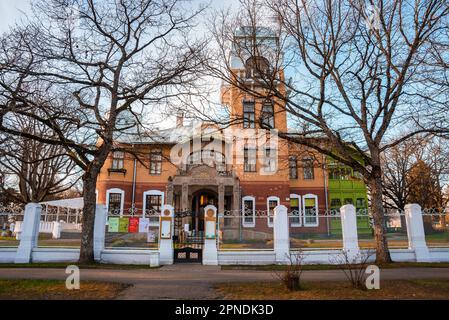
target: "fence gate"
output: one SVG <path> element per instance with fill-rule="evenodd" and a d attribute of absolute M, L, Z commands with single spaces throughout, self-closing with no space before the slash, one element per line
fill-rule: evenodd
<path fill-rule="evenodd" d="M 204 230 L 187 230 L 186 225 L 192 226 L 192 212 L 175 212 L 174 219 L 174 234 L 173 238 L 174 248 L 174 263 L 202 263 L 202 256 L 204 240 Z"/>

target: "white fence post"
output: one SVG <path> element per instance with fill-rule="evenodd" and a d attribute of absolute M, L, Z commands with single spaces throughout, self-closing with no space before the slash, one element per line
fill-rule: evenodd
<path fill-rule="evenodd" d="M 94 261 L 101 261 L 101 254 L 104 249 L 105 245 L 105 237 L 107 217 L 107 211 L 106 206 L 101 204 L 97 204 L 96 207 L 94 225 Z"/>
<path fill-rule="evenodd" d="M 173 264 L 174 251 L 173 242 L 174 220 L 174 208 L 170 205 L 163 205 L 160 218 L 159 235 L 159 248 L 160 264 Z"/>
<path fill-rule="evenodd" d="M 358 243 L 357 222 L 356 209 L 352 204 L 348 204 L 340 207 L 341 225 L 342 231 L 343 245 L 343 249 L 347 252 L 349 257 L 354 257 L 358 255 L 360 251 Z"/>
<path fill-rule="evenodd" d="M 414 250 L 415 256 L 417 262 L 427 262 L 431 261 L 430 256 L 429 250 L 427 246 L 425 238 L 425 234 L 423 222 L 423 218 L 420 205 L 416 204 L 407 204 L 405 207 L 405 214 L 409 249 Z"/>
<path fill-rule="evenodd" d="M 209 205 L 204 208 L 205 215 L 204 220 L 205 236 L 203 254 L 203 265 L 218 265 L 217 235 L 216 220 L 217 222 L 217 209 L 214 205 Z"/>
<path fill-rule="evenodd" d="M 16 253 L 15 263 L 30 263 L 32 256 L 32 250 L 37 246 L 38 240 L 40 221 L 41 205 L 36 203 L 30 203 L 26 205 L 25 210 L 24 219 L 22 225 L 22 229 L 20 237 L 20 243 Z"/>
<path fill-rule="evenodd" d="M 289 228 L 288 220 L 287 207 L 283 205 L 275 206 L 274 213 L 273 238 L 275 255 L 276 263 L 280 264 L 289 262 L 290 249 Z"/>

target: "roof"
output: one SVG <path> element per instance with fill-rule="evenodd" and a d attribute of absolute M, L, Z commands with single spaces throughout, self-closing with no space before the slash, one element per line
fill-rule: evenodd
<path fill-rule="evenodd" d="M 68 208 L 73 209 L 82 209 L 84 205 L 84 203 L 83 198 L 74 198 L 70 199 L 67 199 L 57 200 L 42 202 L 40 204 L 51 206 Z"/>

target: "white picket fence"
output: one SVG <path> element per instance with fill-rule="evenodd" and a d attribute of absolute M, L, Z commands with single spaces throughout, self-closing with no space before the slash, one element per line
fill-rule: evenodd
<path fill-rule="evenodd" d="M 39 233 L 52 234 L 52 239 L 60 239 L 61 235 L 61 232 L 81 232 L 82 228 L 82 223 L 69 223 L 62 221 L 58 222 L 54 221 L 52 222 L 40 221 L 39 229 Z M 22 221 L 17 221 L 14 228 L 14 233 L 17 240 L 19 240 L 22 232 Z"/>

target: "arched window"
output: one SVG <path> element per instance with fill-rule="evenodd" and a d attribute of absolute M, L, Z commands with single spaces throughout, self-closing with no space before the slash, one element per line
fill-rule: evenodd
<path fill-rule="evenodd" d="M 255 197 L 251 196 L 246 196 L 242 198 L 242 206 L 243 222 L 242 220 L 243 227 L 255 227 Z"/>
<path fill-rule="evenodd" d="M 108 189 L 106 192 L 106 204 L 108 212 L 108 213 L 112 214 L 116 214 L 123 215 L 124 205 L 124 201 L 125 191 L 121 189 L 117 188 L 111 188 L 113 189 Z"/>
<path fill-rule="evenodd" d="M 159 225 L 159 218 L 158 213 L 160 215 L 164 201 L 164 192 L 157 190 L 148 190 L 143 193 L 143 210 L 144 214 L 149 215 L 150 225 L 155 226 Z"/>
<path fill-rule="evenodd" d="M 268 227 L 273 227 L 274 221 L 274 209 L 280 204 L 280 200 L 279 197 L 273 196 L 271 196 L 267 198 L 267 221 Z"/>
<path fill-rule="evenodd" d="M 257 57 L 252 57 L 247 60 L 245 64 L 246 76 L 246 78 L 259 78 L 264 75 L 268 74 L 269 70 L 269 63 L 267 59 L 263 57 L 259 56 L 255 56 Z"/>
<path fill-rule="evenodd" d="M 318 196 L 313 194 L 308 194 L 303 196 L 304 219 L 304 226 L 307 227 L 317 227 L 319 223 L 318 214 Z"/>
<path fill-rule="evenodd" d="M 301 196 L 297 194 L 290 194 L 290 218 L 291 226 L 294 227 L 298 227 L 302 225 L 301 216 Z"/>

